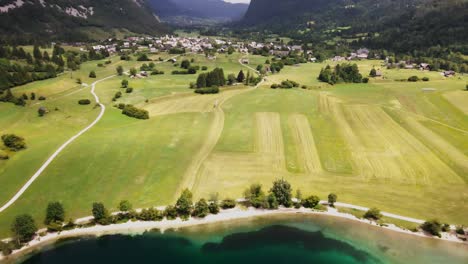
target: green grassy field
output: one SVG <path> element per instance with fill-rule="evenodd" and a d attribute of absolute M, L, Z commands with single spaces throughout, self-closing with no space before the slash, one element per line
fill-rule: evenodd
<path fill-rule="evenodd" d="M 285 178 L 305 194 L 317 194 L 324 199 L 329 192 L 337 192 L 339 201 L 370 207 L 377 207 L 385 211 L 423 219 L 435 218 L 455 224 L 468 224 L 468 168 L 468 147 L 467 143 L 468 117 L 460 107 L 447 99 L 446 94 L 463 89 L 468 79 L 465 75 L 445 80 L 439 73 L 410 70 L 382 70 L 384 77 L 370 80 L 369 84 L 340 84 L 333 86 L 316 81 L 319 71 L 326 63 L 285 67 L 281 73 L 269 76 L 264 84 L 257 89 L 242 86 L 226 88 L 219 95 L 209 96 L 196 95 L 187 87 L 196 80 L 197 75 L 170 75 L 171 70 L 179 69 L 169 62 L 156 65 L 166 73 L 142 79 L 129 79 L 133 92 L 127 95 L 119 83 L 127 76 L 115 77 L 97 84 L 96 92 L 107 108 L 104 118 L 93 128 L 68 147 L 14 205 L 0 215 L 0 237 L 9 236 L 9 226 L 14 216 L 20 213 L 31 213 L 41 224 L 47 202 L 57 200 L 63 202 L 70 218 L 89 215 L 92 202 L 101 201 L 113 210 L 121 199 L 128 199 L 137 207 L 174 203 L 176 192 L 187 182 L 188 168 L 197 168 L 192 189 L 198 199 L 218 191 L 221 197 L 240 197 L 247 186 L 253 183 L 262 183 L 267 189 L 276 178 Z M 33 92 L 46 96 L 48 100 L 29 102 L 25 108 L 0 103 L 0 134 L 14 133 L 26 138 L 28 149 L 11 155 L 11 160 L 0 161 L 0 204 L 5 203 L 29 178 L 58 146 L 95 119 L 100 110 L 93 105 L 81 106 L 76 103 L 80 99 L 92 99 L 89 88 L 77 84 L 75 79 L 80 78 L 87 84 L 115 73 L 115 67 L 120 64 L 127 70 L 143 63 L 135 61 L 121 61 L 114 56 L 110 65 L 97 68 L 98 61 L 86 62 L 70 79 L 70 74 L 12 89 L 16 95 Z M 219 54 L 214 61 L 192 53 L 176 60 L 195 59 L 194 65 L 223 68 L 226 74 L 249 71 L 237 62 L 244 56 L 238 53 L 231 55 Z M 144 121 L 132 119 L 122 115 L 114 106 L 119 103 L 131 103 L 149 110 L 152 119 Z M 288 79 L 307 85 L 308 89 L 269 89 L 270 85 Z M 359 66 L 365 76 L 372 67 L 380 67 L 380 61 L 360 61 Z M 430 77 L 430 82 L 411 83 L 399 81 L 413 75 Z M 249 55 L 251 68 L 263 63 L 268 58 Z M 38 106 L 46 106 L 51 112 L 42 118 L 37 116 Z M 111 99 L 118 90 L 124 95 L 114 103 Z M 202 150 L 209 151 L 206 159 L 196 159 Z M 96 70 L 97 79 L 87 78 L 90 70 Z M 169 54 L 155 54 L 152 58 L 169 58 Z M 210 134 L 221 127 L 219 138 Z M 423 92 L 421 88 L 435 88 L 434 92 Z M 220 102 L 222 111 L 212 107 Z M 207 147 L 207 142 L 214 142 L 212 149 Z"/>

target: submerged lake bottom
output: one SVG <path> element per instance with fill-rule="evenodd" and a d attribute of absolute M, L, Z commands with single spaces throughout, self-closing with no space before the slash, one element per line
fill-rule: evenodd
<path fill-rule="evenodd" d="M 109 235 L 98 237 L 86 237 L 70 239 L 46 246 L 16 260 L 16 263 L 36 264 L 41 263 L 53 264 L 58 263 L 76 264 L 110 263 L 231 263 L 349 263 L 468 263 L 468 245 L 412 236 L 392 231 L 354 221 L 327 216 L 281 215 L 229 221 L 165 231 L 154 230 L 140 234 L 129 234 Z"/>

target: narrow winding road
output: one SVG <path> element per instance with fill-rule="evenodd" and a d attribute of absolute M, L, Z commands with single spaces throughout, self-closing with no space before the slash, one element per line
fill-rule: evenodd
<path fill-rule="evenodd" d="M 63 144 L 50 156 L 36 172 L 10 200 L 0 208 L 0 212 L 3 212 L 19 199 L 21 196 L 44 171 L 56 158 L 63 150 L 79 137 L 96 125 L 100 121 L 104 114 L 106 109 L 104 105 L 100 102 L 99 98 L 95 92 L 96 84 L 111 78 L 115 77 L 115 75 L 112 75 L 92 83 L 91 88 L 91 93 L 94 97 L 96 102 L 100 107 L 100 113 L 94 121 Z"/>

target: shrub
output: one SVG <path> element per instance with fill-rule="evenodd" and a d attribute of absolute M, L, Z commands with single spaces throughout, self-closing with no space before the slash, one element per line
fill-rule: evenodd
<path fill-rule="evenodd" d="M 269 190 L 275 196 L 275 200 L 277 200 L 277 203 L 286 207 L 290 207 L 292 204 L 292 200 L 291 202 L 292 196 L 292 190 L 291 186 L 286 180 L 280 179 L 281 180 L 277 180 L 273 183 L 273 187 Z M 271 206 L 270 200 L 271 196 L 268 197 L 269 203 Z M 271 207 L 270 205 L 270 209 L 272 209 Z"/>
<path fill-rule="evenodd" d="M 411 82 L 415 82 L 419 81 L 419 77 L 417 76 L 412 76 L 408 78 L 408 81 Z"/>
<path fill-rule="evenodd" d="M 116 92 L 116 94 L 114 96 L 113 101 L 115 101 L 120 98 L 122 97 L 122 93 L 119 91 L 120 92 Z"/>
<path fill-rule="evenodd" d="M 45 96 L 41 96 L 37 99 L 41 101 L 47 100 L 46 99 L 46 97 Z"/>
<path fill-rule="evenodd" d="M 164 215 L 164 213 L 154 208 L 150 208 L 148 209 L 143 209 L 140 213 L 137 218 L 140 220 L 145 221 L 160 221 L 163 219 Z"/>
<path fill-rule="evenodd" d="M 236 201 L 233 199 L 224 199 L 221 203 L 221 205 L 220 205 L 222 209 L 231 209 L 236 207 Z"/>
<path fill-rule="evenodd" d="M 123 103 L 119 103 L 117 107 L 119 108 L 117 109 L 123 110 L 125 108 L 125 104 Z"/>
<path fill-rule="evenodd" d="M 78 101 L 78 104 L 81 105 L 88 105 L 92 102 L 88 99 L 82 99 Z"/>
<path fill-rule="evenodd" d="M 110 214 L 102 203 L 93 203 L 92 208 L 92 212 L 95 222 L 101 224 L 101 225 L 105 225 L 110 223 Z"/>
<path fill-rule="evenodd" d="M 204 71 L 208 70 L 208 67 L 207 66 L 203 66 L 202 65 L 201 70 Z"/>
<path fill-rule="evenodd" d="M 424 77 L 423 76 L 422 81 L 426 82 L 430 80 L 428 77 Z"/>
<path fill-rule="evenodd" d="M 272 210 L 277 209 L 278 209 L 279 203 L 279 202 L 275 194 L 274 193 L 270 193 L 267 197 L 267 202 L 268 206 L 267 208 Z"/>
<path fill-rule="evenodd" d="M 127 200 L 124 200 L 119 203 L 119 207 L 118 207 L 120 211 L 125 212 L 131 211 L 132 209 L 133 208 L 131 203 Z"/>
<path fill-rule="evenodd" d="M 151 73 L 151 75 L 163 75 L 164 73 L 164 71 L 153 70 Z"/>
<path fill-rule="evenodd" d="M 209 214 L 210 210 L 209 211 L 209 206 L 205 199 L 200 199 L 195 205 L 192 214 L 192 216 L 200 218 L 204 218 L 205 217 Z"/>
<path fill-rule="evenodd" d="M 148 58 L 147 54 L 141 54 L 137 59 L 137 61 L 152 61 Z"/>
<path fill-rule="evenodd" d="M 95 71 L 91 71 L 89 74 L 89 78 L 96 78 L 96 75 Z"/>
<path fill-rule="evenodd" d="M 20 215 L 15 218 L 13 223 L 11 229 L 14 234 L 16 239 L 17 239 L 21 242 L 27 242 L 31 240 L 34 236 L 37 231 L 38 230 L 33 218 L 29 215 L 25 214 L 24 215 Z"/>
<path fill-rule="evenodd" d="M 41 106 L 41 107 L 38 108 L 38 114 L 41 118 L 42 117 L 46 114 L 48 113 L 48 112 L 47 108 Z"/>
<path fill-rule="evenodd" d="M 456 233 L 460 235 L 465 235 L 464 227 L 462 226 L 457 226 L 456 229 Z"/>
<path fill-rule="evenodd" d="M 272 84 L 271 87 L 272 89 L 276 89 L 280 86 L 277 84 Z"/>
<path fill-rule="evenodd" d="M 164 212 L 165 217 L 170 220 L 176 219 L 178 214 L 177 215 L 177 210 L 174 206 L 170 205 L 168 206 L 167 206 Z"/>
<path fill-rule="evenodd" d="M 9 148 L 10 150 L 15 151 L 19 151 L 23 149 L 26 149 L 26 145 L 23 138 L 13 134 L 6 134 L 1 136 L 1 138 L 5 146 Z"/>
<path fill-rule="evenodd" d="M 313 208 L 319 204 L 320 200 L 320 198 L 318 196 L 312 195 L 302 201 L 302 205 L 306 208 Z"/>
<path fill-rule="evenodd" d="M 378 220 L 383 217 L 379 209 L 375 208 L 371 208 L 365 213 L 363 217 L 370 220 Z"/>
<path fill-rule="evenodd" d="M 52 202 L 48 204 L 46 211 L 46 217 L 44 223 L 47 225 L 51 225 L 49 224 L 56 223 L 62 225 L 62 224 L 65 219 L 65 211 L 63 205 L 59 202 Z"/>
<path fill-rule="evenodd" d="M 13 252 L 14 248 L 14 247 L 11 243 L 7 243 L 0 241 L 0 251 L 4 256 L 8 256 Z"/>
<path fill-rule="evenodd" d="M 442 237 L 440 233 L 442 229 L 442 227 L 441 223 L 437 220 L 430 220 L 432 221 L 428 221 L 424 222 L 421 226 L 421 229 L 425 231 L 434 236 Z"/>
<path fill-rule="evenodd" d="M 121 113 L 130 117 L 131 117 L 139 119 L 149 119 L 149 114 L 147 110 L 137 108 L 132 105 L 126 105 Z"/>
<path fill-rule="evenodd" d="M 121 81 L 121 87 L 123 88 L 127 88 L 129 84 L 129 81 L 125 79 Z"/>
<path fill-rule="evenodd" d="M 444 224 L 443 224 L 441 228 L 442 232 L 446 232 L 450 231 L 450 225 L 446 223 Z"/>
<path fill-rule="evenodd" d="M 364 83 L 368 83 L 369 82 L 369 78 L 366 77 L 362 79 L 363 84 Z"/>
<path fill-rule="evenodd" d="M 330 193 L 328 196 L 328 201 L 329 205 L 333 207 L 335 202 L 337 201 L 337 195 L 333 193 Z"/>
<path fill-rule="evenodd" d="M 209 204 L 209 210 L 210 214 L 218 214 L 220 210 L 219 207 L 218 203 L 217 202 L 213 202 Z"/>
<path fill-rule="evenodd" d="M 194 91 L 195 93 L 202 94 L 215 94 L 219 93 L 219 88 L 217 87 L 210 87 L 208 88 L 199 88 Z"/>
<path fill-rule="evenodd" d="M 126 93 L 132 93 L 133 92 L 133 88 L 130 88 L 130 87 L 126 89 Z"/>

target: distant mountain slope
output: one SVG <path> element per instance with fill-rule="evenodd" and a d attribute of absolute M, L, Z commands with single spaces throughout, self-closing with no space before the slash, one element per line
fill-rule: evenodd
<path fill-rule="evenodd" d="M 466 30 L 468 26 L 468 0 L 326 0 L 253 0 L 243 20 L 241 25 L 290 35 L 296 38 L 322 40 L 339 37 L 347 37 L 348 39 L 359 38 L 362 44 L 384 48 L 390 48 L 408 51 L 412 48 L 422 48 L 437 45 L 466 46 L 468 42 L 468 34 Z"/>
<path fill-rule="evenodd" d="M 224 20 L 232 20 L 241 19 L 247 10 L 248 6 L 247 4 L 235 4 L 226 2 L 222 0 L 147 0 L 157 15 L 163 18 L 168 18 L 176 16 L 185 16 L 197 18 Z"/>
<path fill-rule="evenodd" d="M 76 41 L 99 37 L 99 33 L 107 34 L 113 30 L 118 30 L 129 31 L 137 33 L 145 33 L 154 34 L 162 31 L 163 27 L 144 0 L 0 0 L 0 38 L 32 39 L 40 37 L 46 38 L 71 40 Z"/>

